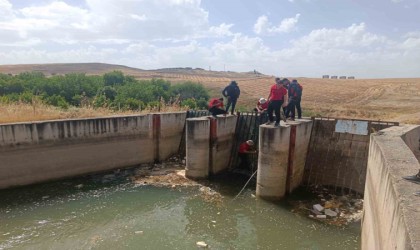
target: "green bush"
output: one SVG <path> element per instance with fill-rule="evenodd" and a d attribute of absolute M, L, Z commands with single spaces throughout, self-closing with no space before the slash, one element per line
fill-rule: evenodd
<path fill-rule="evenodd" d="M 82 73 L 73 73 L 64 75 L 54 75 L 48 78 L 42 72 L 26 72 L 15 76 L 3 74 L 0 74 L 0 101 L 4 103 L 17 102 L 31 103 L 33 98 L 39 97 L 47 104 L 65 108 L 69 106 L 83 106 L 82 102 L 87 104 L 91 100 L 94 107 L 103 107 L 115 109 L 126 109 L 133 110 L 144 109 L 146 106 L 150 108 L 162 105 L 161 100 L 170 104 L 180 101 L 181 106 L 187 106 L 190 108 L 206 108 L 209 95 L 206 89 L 200 84 L 188 82 L 173 85 L 168 81 L 162 79 L 142 80 L 137 80 L 131 76 L 126 76 L 120 71 L 114 71 L 100 76 L 88 76 Z"/>
<path fill-rule="evenodd" d="M 188 98 L 190 99 L 186 99 L 182 101 L 181 102 L 181 106 L 184 107 L 188 107 L 190 109 L 196 109 L 197 105 L 197 103 L 195 99 L 193 98 Z"/>
<path fill-rule="evenodd" d="M 61 108 L 66 109 L 70 106 L 69 105 L 66 101 L 64 97 L 56 95 L 52 95 L 54 96 L 47 96 L 43 98 L 44 103 L 54 106 L 60 107 Z"/>

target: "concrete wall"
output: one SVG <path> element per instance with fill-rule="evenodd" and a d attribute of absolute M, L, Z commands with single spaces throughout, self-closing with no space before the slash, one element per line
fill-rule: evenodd
<path fill-rule="evenodd" d="M 72 120 L 47 121 L 31 123 L 5 124 L 0 125 L 0 188 L 18 186 L 101 171 L 161 160 L 177 151 L 182 133 L 182 128 L 179 124 L 185 120 L 185 113 L 171 113 L 171 114 L 127 116 Z M 174 122 L 173 127 L 163 125 L 163 129 L 155 126 L 153 117 L 158 117 L 163 121 Z M 168 138 L 168 142 L 158 144 L 162 138 Z"/>
<path fill-rule="evenodd" d="M 305 170 L 305 182 L 308 184 L 327 185 L 354 190 L 360 193 L 364 192 L 366 174 L 367 160 L 369 145 L 369 133 L 376 131 L 392 126 L 393 124 L 374 122 L 369 121 L 367 129 L 368 134 L 364 135 L 348 133 L 340 133 L 335 131 L 337 119 L 314 119 L 313 128 Z"/>
<path fill-rule="evenodd" d="M 401 137 L 403 140 L 413 153 L 419 162 L 420 160 L 420 134 L 417 129 L 411 129 L 413 130 L 406 131 Z"/>
<path fill-rule="evenodd" d="M 186 117 L 186 112 L 177 112 L 175 113 L 163 113 L 159 114 L 160 116 L 160 130 L 158 138 L 159 148 L 159 161 L 162 161 L 173 155 L 178 153 L 180 142 L 183 135 L 183 131 L 185 123 Z"/>
<path fill-rule="evenodd" d="M 289 168 L 289 176 L 290 176 L 287 189 L 288 189 L 288 192 L 291 192 L 295 189 L 302 184 L 303 180 L 304 171 L 309 144 L 311 135 L 312 125 L 313 124 L 311 120 L 297 120 L 294 122 L 288 121 L 288 123 L 291 127 L 290 145 L 289 154 L 289 160 L 288 164 Z M 292 135 L 295 133 L 295 136 Z"/>
<path fill-rule="evenodd" d="M 406 126 L 402 127 L 394 127 L 383 130 L 379 133 L 371 135 L 364 201 L 364 214 L 362 224 L 362 249 L 420 249 L 420 197 L 414 196 L 414 192 L 419 190 L 419 185 L 403 180 L 401 176 L 415 175 L 420 168 L 420 165 L 412 151 L 411 146 L 406 144 L 418 140 L 420 133 L 420 126 Z"/>

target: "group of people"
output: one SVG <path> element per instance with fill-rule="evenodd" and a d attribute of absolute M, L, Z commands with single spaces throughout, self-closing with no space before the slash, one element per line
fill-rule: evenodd
<path fill-rule="evenodd" d="M 219 98 L 214 98 L 210 100 L 209 105 L 209 112 L 215 117 L 220 114 L 226 114 L 229 112 L 229 108 L 231 108 L 231 113 L 233 116 L 236 105 L 238 99 L 240 95 L 240 89 L 237 84 L 236 81 L 231 81 L 231 83 L 222 91 L 222 95 L 227 99 L 227 102 L 226 109 L 224 109 L 224 102 L 223 104 L 224 99 L 223 97 Z"/>
<path fill-rule="evenodd" d="M 275 78 L 275 84 L 271 86 L 269 95 L 267 99 L 264 98 L 260 98 L 254 111 L 258 112 L 262 115 L 268 115 L 269 120 L 266 125 L 272 124 L 274 121 L 273 111 L 275 114 L 276 118 L 274 126 L 279 126 L 281 119 L 285 122 L 287 118 L 295 121 L 295 111 L 297 110 L 298 119 L 302 118 L 301 100 L 303 87 L 298 83 L 297 79 L 290 82 L 286 77 L 285 79 Z M 235 107 L 240 94 L 240 89 L 236 81 L 232 81 L 222 92 L 222 94 L 227 100 L 226 108 L 224 108 L 224 97 L 211 99 L 209 103 L 209 112 L 215 117 L 220 114 L 227 114 L 231 107 L 231 114 L 234 114 Z"/>
<path fill-rule="evenodd" d="M 273 110 L 276 116 L 276 120 L 274 126 L 279 126 L 280 120 L 286 121 L 287 117 L 291 120 L 295 120 L 295 112 L 297 109 L 298 119 L 302 118 L 301 100 L 303 87 L 299 84 L 297 80 L 292 80 L 292 83 L 286 78 L 280 80 L 280 78 L 276 78 L 275 81 L 276 83 L 271 87 L 269 95 L 267 99 L 263 98 L 260 98 L 255 109 L 254 110 L 262 114 L 268 114 L 269 118 L 268 124 L 274 123 Z"/>
<path fill-rule="evenodd" d="M 297 118 L 302 119 L 301 99 L 303 87 L 295 80 L 290 81 L 286 78 L 283 79 L 275 78 L 275 84 L 271 86 L 268 98 L 260 98 L 254 110 L 262 116 L 268 115 L 268 120 L 267 125 L 273 124 L 274 120 L 273 112 L 275 115 L 275 121 L 274 126 L 278 127 L 281 119 L 286 123 L 286 119 L 295 120 L 295 112 L 297 109 Z M 231 114 L 234 114 L 235 107 L 240 94 L 240 89 L 236 81 L 232 81 L 228 86 L 223 89 L 222 93 L 223 97 L 219 98 L 212 98 L 209 103 L 209 111 L 215 118 L 217 115 L 229 113 L 229 109 L 231 109 Z M 250 165 L 248 155 L 256 152 L 254 148 L 254 143 L 252 140 L 248 140 L 240 144 L 238 154 L 240 161 L 239 168 L 246 168 Z M 224 98 L 227 99 L 226 109 L 224 106 Z"/>

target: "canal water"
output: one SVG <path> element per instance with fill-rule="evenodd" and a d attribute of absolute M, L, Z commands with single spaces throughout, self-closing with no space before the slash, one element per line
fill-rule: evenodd
<path fill-rule="evenodd" d="M 255 198 L 254 184 L 243 192 L 237 199 L 233 199 L 247 180 L 235 177 L 235 181 L 220 181 L 213 184 L 223 197 L 222 202 L 214 202 L 203 198 L 198 187 L 181 187 L 171 188 L 135 185 L 127 176 L 111 179 L 104 179 L 102 174 L 0 191 L 0 249 L 187 249 L 197 249 L 197 242 L 204 241 L 210 249 L 360 249 L 360 225 L 354 225 L 343 228 L 326 225 L 306 217 L 294 214 L 286 202 L 278 203 L 266 202 Z"/>

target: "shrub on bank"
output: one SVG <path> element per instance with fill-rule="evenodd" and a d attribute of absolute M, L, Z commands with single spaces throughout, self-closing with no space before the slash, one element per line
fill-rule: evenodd
<path fill-rule="evenodd" d="M 205 108 L 209 97 L 208 91 L 200 84 L 188 82 L 173 85 L 168 81 L 162 79 L 138 80 L 131 76 L 125 76 L 121 71 L 113 71 L 100 76 L 88 76 L 83 73 L 74 73 L 63 75 L 54 75 L 48 78 L 42 72 L 26 72 L 13 76 L 4 74 L 0 74 L 0 102 L 5 103 L 32 103 L 34 98 L 41 100 L 45 104 L 67 109 L 71 106 L 78 107 L 85 107 L 106 108 L 116 110 L 142 110 L 146 108 L 152 109 L 158 107 L 159 109 L 163 106 L 178 105 L 191 108 Z"/>

